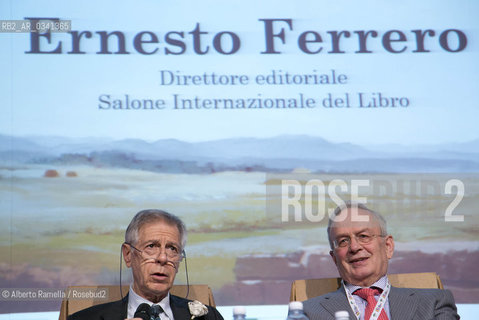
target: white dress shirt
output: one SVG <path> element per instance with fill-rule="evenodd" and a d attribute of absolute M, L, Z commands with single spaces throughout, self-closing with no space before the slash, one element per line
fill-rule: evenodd
<path fill-rule="evenodd" d="M 127 314 L 128 318 L 134 318 L 134 315 L 139 305 L 143 303 L 146 303 L 151 306 L 151 305 L 155 304 L 140 296 L 134 292 L 132 286 L 130 286 L 128 300 L 128 305 Z M 157 304 L 165 311 L 160 314 L 160 320 L 174 320 L 173 314 L 172 310 L 170 306 L 170 295 L 168 292 L 167 296 L 158 303 Z"/>

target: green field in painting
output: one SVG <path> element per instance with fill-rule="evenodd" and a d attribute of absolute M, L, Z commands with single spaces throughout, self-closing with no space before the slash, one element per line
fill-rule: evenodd
<path fill-rule="evenodd" d="M 235 281 L 234 269 L 237 256 L 294 252 L 300 248 L 317 245 L 328 245 L 324 228 L 327 222 L 292 221 L 284 222 L 280 212 L 274 210 L 281 201 L 279 176 L 257 172 L 224 172 L 203 175 L 187 174 L 163 174 L 137 170 L 83 167 L 59 167 L 39 165 L 0 168 L 1 215 L 0 238 L 0 253 L 3 269 L 9 267 L 10 273 L 27 266 L 35 269 L 39 281 L 61 276 L 60 284 L 86 284 L 118 281 L 119 252 L 126 226 L 136 212 L 145 208 L 160 208 L 176 214 L 184 219 L 189 230 L 187 250 L 190 283 L 206 283 L 215 289 Z M 327 186 L 333 179 L 342 179 L 347 182 L 358 179 L 369 180 L 372 187 L 361 190 L 371 206 L 385 215 L 397 242 L 419 245 L 419 241 L 426 243 L 433 241 L 463 243 L 476 243 L 479 223 L 479 178 L 475 175 L 415 175 L 400 174 L 362 175 L 332 174 L 319 176 Z M 459 179 L 465 183 L 465 196 L 454 211 L 454 215 L 464 215 L 464 222 L 445 222 L 444 213 L 456 194 L 445 195 L 444 182 L 451 178 Z M 332 209 L 336 205 L 326 196 L 325 201 L 314 199 L 313 204 Z M 56 169 L 60 175 L 55 178 L 44 178 L 46 169 Z M 186 281 L 182 268 L 178 275 L 178 283 Z M 348 200 L 352 194 L 349 189 L 340 196 Z M 77 177 L 67 177 L 66 172 L 75 172 Z"/>

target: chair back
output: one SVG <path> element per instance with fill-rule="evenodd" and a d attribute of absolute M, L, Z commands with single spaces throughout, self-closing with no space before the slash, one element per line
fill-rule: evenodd
<path fill-rule="evenodd" d="M 129 286 L 122 286 L 122 294 L 120 294 L 120 286 L 116 285 L 102 285 L 100 286 L 71 286 L 66 289 L 65 293 L 65 297 L 62 302 L 60 310 L 59 320 L 67 320 L 68 316 L 76 312 L 95 305 L 119 300 L 128 294 Z M 169 292 L 172 294 L 181 297 L 185 297 L 188 291 L 188 299 L 193 300 L 198 300 L 204 304 L 216 307 L 212 291 L 208 285 L 190 285 L 188 290 L 188 285 L 174 285 Z M 92 298 L 87 295 L 90 293 L 94 293 Z"/>
<path fill-rule="evenodd" d="M 290 301 L 302 301 L 337 290 L 341 285 L 341 278 L 325 278 L 321 279 L 314 279 L 296 280 L 292 283 L 290 295 Z M 434 272 L 428 273 L 415 273 L 393 274 L 388 275 L 388 278 L 392 286 L 414 288 L 434 288 L 443 289 L 443 285 L 438 274 Z"/>

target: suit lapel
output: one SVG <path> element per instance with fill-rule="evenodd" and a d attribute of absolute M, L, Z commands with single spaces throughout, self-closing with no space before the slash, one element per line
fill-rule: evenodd
<path fill-rule="evenodd" d="M 330 313 L 333 319 L 336 311 L 344 310 L 349 312 L 350 319 L 356 319 L 356 318 L 348 302 L 346 294 L 342 286 L 335 292 L 330 293 L 326 296 L 323 302 L 320 302 L 326 310 Z"/>
<path fill-rule="evenodd" d="M 170 306 L 172 310 L 175 320 L 181 320 L 190 319 L 191 317 L 188 306 L 188 300 L 180 298 L 176 296 L 170 294 Z"/>
<path fill-rule="evenodd" d="M 414 296 L 416 291 L 409 289 L 399 289 L 392 286 L 388 297 L 389 307 L 391 319 L 412 320 L 416 311 L 417 307 L 417 302 Z M 347 297 L 343 287 L 340 287 L 338 290 L 327 295 L 321 304 L 331 315 L 334 319 L 334 313 L 339 310 L 344 310 L 348 311 L 351 320 L 356 318 L 347 300 Z"/>
<path fill-rule="evenodd" d="M 415 313 L 417 306 L 417 302 L 414 298 L 415 290 L 409 290 L 404 294 L 405 289 L 399 289 L 391 286 L 391 290 L 389 294 L 388 299 L 391 317 L 392 319 L 411 320 Z"/>
<path fill-rule="evenodd" d="M 126 295 L 123 299 L 115 302 L 111 304 L 110 308 L 101 316 L 102 319 L 107 320 L 123 320 L 128 317 L 127 316 L 128 300 L 128 295 Z"/>

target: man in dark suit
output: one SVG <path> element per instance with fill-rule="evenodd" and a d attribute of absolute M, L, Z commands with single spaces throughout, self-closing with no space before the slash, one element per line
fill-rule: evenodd
<path fill-rule="evenodd" d="M 459 319 L 452 294 L 449 290 L 399 288 L 391 287 L 387 278 L 388 261 L 393 256 L 394 248 L 394 241 L 392 236 L 387 233 L 386 221 L 381 215 L 360 204 L 347 203 L 336 209 L 329 221 L 327 231 L 331 249 L 330 254 L 343 281 L 342 285 L 337 291 L 304 301 L 304 310 L 311 320 L 334 320 L 336 311 L 347 311 L 351 319 L 368 320 L 372 319 L 385 320 L 394 320 Z"/>
<path fill-rule="evenodd" d="M 70 316 L 68 320 L 116 320 L 133 319 L 138 307 L 144 303 L 158 306 L 160 320 L 191 320 L 193 315 L 195 319 L 216 320 L 224 319 L 214 307 L 199 305 L 191 305 L 191 301 L 168 293 L 172 286 L 181 261 L 183 257 L 183 252 L 186 242 L 186 229 L 184 223 L 177 217 L 164 211 L 151 209 L 141 211 L 134 216 L 125 233 L 125 241 L 122 246 L 123 257 L 127 267 L 132 268 L 133 280 L 128 295 L 121 300 L 91 307 L 80 311 Z"/>

